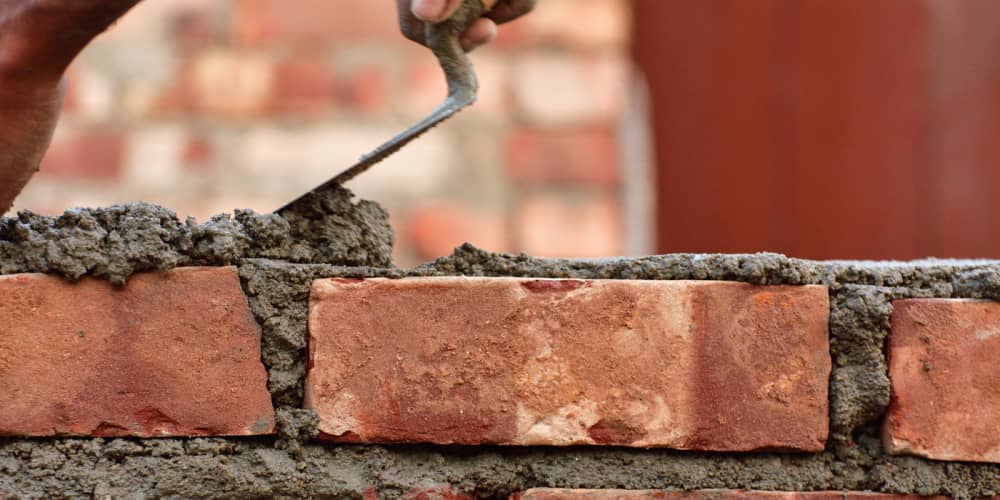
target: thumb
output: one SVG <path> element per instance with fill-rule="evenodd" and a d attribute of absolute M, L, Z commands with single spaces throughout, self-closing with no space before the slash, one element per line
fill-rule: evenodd
<path fill-rule="evenodd" d="M 436 23 L 446 20 L 454 13 L 461 4 L 462 0 L 412 0 L 411 7 L 411 11 L 415 17 L 425 22 Z"/>

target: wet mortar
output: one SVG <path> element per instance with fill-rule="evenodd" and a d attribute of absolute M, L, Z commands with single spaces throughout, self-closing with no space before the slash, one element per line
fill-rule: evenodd
<path fill-rule="evenodd" d="M 349 191 L 337 190 L 318 197 L 297 213 L 260 215 L 244 210 L 200 224 L 179 221 L 171 211 L 145 204 L 72 211 L 55 218 L 26 213 L 0 220 L 0 274 L 44 272 L 76 279 L 90 275 L 123 284 L 133 272 L 196 265 L 237 265 L 252 310 L 262 328 L 262 358 L 269 372 L 269 386 L 278 414 L 279 433 L 274 438 L 129 440 L 111 439 L 0 440 L 0 498 L 86 497 L 249 498 L 358 498 L 371 487 L 383 498 L 396 498 L 415 488 L 450 485 L 458 491 L 496 499 L 530 487 L 659 489 L 864 490 L 973 498 L 1000 494 L 1000 465 L 936 462 L 914 457 L 892 457 L 882 453 L 878 426 L 890 398 L 884 349 L 893 299 L 907 297 L 959 297 L 1000 299 L 1000 262 L 935 260 L 907 263 L 813 262 L 776 255 L 683 255 L 577 261 L 494 254 L 465 245 L 453 255 L 414 269 L 396 269 L 391 262 L 392 231 L 385 212 L 372 202 L 354 202 Z M 309 285 L 315 278 L 390 276 L 513 276 L 597 279 L 728 280 L 767 285 L 824 284 L 831 292 L 831 436 L 824 454 L 728 454 L 590 447 L 558 448 L 524 447 L 341 446 L 315 445 L 316 417 L 301 408 Z"/>

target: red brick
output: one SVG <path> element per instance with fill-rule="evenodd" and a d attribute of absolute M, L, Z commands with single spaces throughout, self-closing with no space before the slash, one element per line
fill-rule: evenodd
<path fill-rule="evenodd" d="M 619 155 L 617 138 L 613 129 L 602 127 L 547 130 L 541 129 L 524 129 L 516 131 L 508 138 L 505 148 L 506 164 L 514 182 L 533 185 L 544 184 L 569 184 L 614 185 L 618 182 L 618 165 Z"/>
<path fill-rule="evenodd" d="M 407 67 L 405 78 L 405 84 L 402 89 L 403 97 L 401 104 L 402 109 L 413 119 L 424 117 L 445 99 L 448 91 L 446 82 L 439 65 L 433 58 L 422 57 L 413 59 L 412 63 Z"/>
<path fill-rule="evenodd" d="M 630 68 L 625 58 L 609 55 L 588 55 L 569 53 L 541 52 L 530 54 L 524 54 L 516 58 L 513 67 L 513 94 L 521 117 L 529 123 L 547 126 L 577 126 L 583 124 L 610 124 L 620 119 L 627 99 Z"/>
<path fill-rule="evenodd" d="M 299 0 L 291 4 L 286 0 L 235 0 L 232 25 L 232 31 L 237 42 L 248 44 L 267 44 L 282 43 L 305 44 L 324 44 L 335 42 L 379 39 L 393 41 L 400 44 L 408 43 L 399 32 L 395 5 L 389 2 L 346 0 Z"/>
<path fill-rule="evenodd" d="M 831 361 L 828 351 L 828 295 L 825 287 L 758 287 L 730 282 L 658 281 L 593 281 L 496 278 L 416 278 L 403 280 L 320 280 L 313 283 L 309 316 L 310 356 L 305 405 L 319 412 L 324 439 L 336 442 L 546 445 L 592 444 L 725 451 L 774 450 L 823 451 L 828 430 L 827 387 Z"/>
<path fill-rule="evenodd" d="M 284 60 L 276 65 L 272 93 L 272 110 L 280 113 L 315 116 L 322 116 L 330 112 L 333 107 L 336 91 L 336 82 L 330 65 L 318 55 L 300 54 Z"/>
<path fill-rule="evenodd" d="M 121 131 L 107 128 L 91 128 L 57 133 L 41 164 L 40 174 L 44 176 L 61 177 L 73 177 L 100 180 L 111 180 L 119 178 L 122 174 L 125 148 L 125 137 Z"/>
<path fill-rule="evenodd" d="M 192 47 L 204 46 L 221 39 L 224 33 L 224 28 L 217 15 L 209 9 L 188 6 L 170 16 L 168 27 L 172 39 L 183 46 Z"/>
<path fill-rule="evenodd" d="M 889 370 L 892 383 L 892 398 L 884 429 L 884 442 L 889 453 L 912 454 L 934 459 L 1000 463 L 1000 362 L 1000 303 L 973 300 L 913 299 L 895 301 L 888 346 Z"/>
<path fill-rule="evenodd" d="M 826 491 L 822 492 L 792 492 L 725 490 L 704 490 L 688 492 L 657 490 L 583 490 L 555 489 L 533 489 L 511 496 L 516 500 L 658 500 L 662 499 L 693 500 L 890 500 L 944 499 L 948 497 L 923 497 L 915 495 L 903 495 L 863 492 Z"/>
<path fill-rule="evenodd" d="M 454 489 L 448 486 L 442 486 L 440 487 L 431 487 L 417 488 L 409 491 L 401 496 L 401 500 L 474 500 L 474 497 L 456 492 Z"/>
<path fill-rule="evenodd" d="M 104 281 L 89 279 L 73 284 L 52 276 L 31 274 L 0 277 L 0 326 L 0 401 L 0 435 L 37 436 L 139 436 L 143 437 L 265 434 L 274 431 L 274 416 L 259 349 L 260 331 L 252 317 L 234 268 L 188 268 L 167 272 L 135 275 L 124 288 L 116 288 Z"/>
<path fill-rule="evenodd" d="M 390 84 L 387 77 L 385 68 L 373 65 L 356 69 L 350 78 L 346 86 L 346 101 L 350 106 L 359 111 L 368 114 L 386 111 L 390 100 Z"/>
<path fill-rule="evenodd" d="M 540 3 L 536 11 L 504 29 L 517 29 L 519 35 L 513 40 L 505 40 L 505 45 L 514 42 L 525 45 L 561 46 L 575 51 L 590 50 L 626 49 L 630 36 L 630 13 L 629 2 L 622 0 L 547 0 Z M 573 18 L 573 22 L 565 21 Z"/>
<path fill-rule="evenodd" d="M 183 75 L 183 83 L 189 86 L 185 91 L 190 92 L 197 112 L 224 117 L 242 118 L 260 115 L 266 110 L 273 91 L 274 71 L 273 61 L 263 54 L 222 50 L 211 50 L 203 52 L 191 60 L 190 70 Z"/>
<path fill-rule="evenodd" d="M 516 250 L 539 256 L 573 258 L 607 257 L 622 254 L 624 245 L 624 231 L 620 204 L 616 196 L 603 193 L 575 193 L 551 192 L 530 194 L 523 197 L 517 207 L 515 225 Z"/>
<path fill-rule="evenodd" d="M 182 156 L 183 164 L 184 168 L 191 170 L 200 171 L 208 169 L 211 165 L 215 157 L 216 153 L 213 143 L 208 139 L 204 137 L 189 137 L 185 144 Z"/>
<path fill-rule="evenodd" d="M 495 211 L 478 209 L 457 203 L 439 202 L 414 208 L 407 226 L 407 232 L 411 245 L 421 258 L 431 259 L 451 254 L 455 247 L 467 242 L 487 250 L 500 252 L 508 250 L 508 234 L 504 215 Z"/>

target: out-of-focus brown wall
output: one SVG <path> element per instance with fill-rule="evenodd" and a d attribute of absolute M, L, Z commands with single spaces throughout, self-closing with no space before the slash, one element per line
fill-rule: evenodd
<path fill-rule="evenodd" d="M 993 0 L 634 0 L 636 27 L 634 51 L 651 88 L 657 157 L 659 251 L 775 251 L 798 257 L 903 259 L 922 257 L 999 257 L 1000 249 L 1000 2 Z"/>

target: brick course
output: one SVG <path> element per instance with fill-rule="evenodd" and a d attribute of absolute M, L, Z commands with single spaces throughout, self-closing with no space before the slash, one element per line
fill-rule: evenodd
<path fill-rule="evenodd" d="M 470 278 L 419 278 L 403 280 L 320 280 L 313 284 L 309 319 L 310 359 L 306 385 L 306 406 L 318 411 L 325 439 L 350 442 L 393 443 L 560 445 L 591 444 L 726 451 L 775 450 L 822 451 L 828 431 L 827 384 L 830 368 L 827 333 L 828 299 L 825 287 L 761 287 L 725 282 L 592 281 Z"/>

